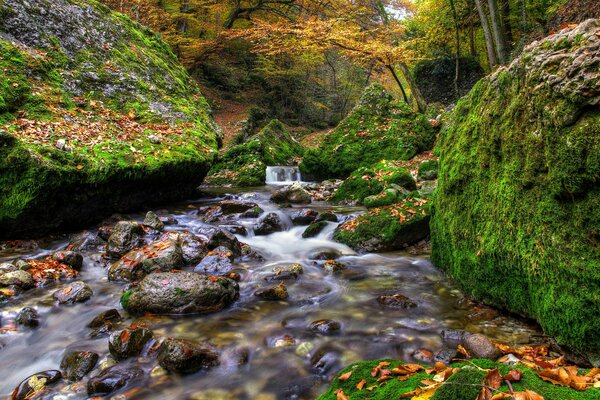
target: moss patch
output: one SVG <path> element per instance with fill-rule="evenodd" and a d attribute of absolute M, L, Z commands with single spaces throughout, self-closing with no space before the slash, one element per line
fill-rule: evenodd
<path fill-rule="evenodd" d="M 408 105 L 396 99 L 379 84 L 374 84 L 367 89 L 355 108 L 345 120 L 325 138 L 319 149 L 308 149 L 300 166 L 302 173 L 318 179 L 345 178 L 353 171 L 361 167 L 369 167 L 383 159 L 392 160 L 408 160 L 420 152 L 430 149 L 433 145 L 435 134 L 426 117 L 412 111 Z"/>

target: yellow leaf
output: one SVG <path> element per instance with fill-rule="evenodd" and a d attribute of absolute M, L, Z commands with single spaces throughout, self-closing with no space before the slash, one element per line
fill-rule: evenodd
<path fill-rule="evenodd" d="M 81 164 L 78 164 L 76 167 L 77 170 L 81 170 L 85 167 Z"/>

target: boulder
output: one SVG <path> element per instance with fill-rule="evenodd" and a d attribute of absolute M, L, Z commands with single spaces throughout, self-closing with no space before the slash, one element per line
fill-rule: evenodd
<path fill-rule="evenodd" d="M 239 298 L 239 287 L 234 281 L 226 278 L 208 276 L 191 272 L 180 272 L 178 273 L 157 273 L 146 276 L 137 287 L 126 292 L 121 299 L 122 306 L 132 314 L 143 314 L 147 312 L 157 314 L 182 314 L 205 313 L 219 311 Z"/>
<path fill-rule="evenodd" d="M 467 351 L 472 358 L 486 358 L 491 360 L 495 360 L 502 355 L 501 351 L 484 335 L 480 334 L 472 334 L 463 339 L 462 345 Z"/>
<path fill-rule="evenodd" d="M 151 211 L 148 211 L 144 219 L 143 224 L 152 228 L 158 231 L 162 231 L 164 228 L 164 224 L 158 215 Z"/>
<path fill-rule="evenodd" d="M 15 320 L 18 326 L 21 326 L 29 328 L 35 328 L 39 326 L 39 315 L 37 311 L 33 308 L 29 307 L 25 307 L 18 313 Z"/>
<path fill-rule="evenodd" d="M 152 331 L 143 327 L 136 326 L 134 327 L 129 327 L 122 331 L 111 334 L 109 341 L 109 350 L 111 355 L 117 360 L 123 360 L 129 357 L 134 357 L 140 355 L 146 345 L 153 337 Z"/>
<path fill-rule="evenodd" d="M 319 212 L 309 209 L 300 209 L 302 210 L 295 211 L 290 217 L 294 225 L 308 225 L 314 222 L 317 217 L 319 216 Z"/>
<path fill-rule="evenodd" d="M 312 198 L 309 192 L 304 189 L 300 183 L 294 183 L 293 185 L 287 186 L 276 191 L 272 194 L 271 199 L 273 202 L 278 203 L 303 204 L 307 204 L 312 202 Z"/>
<path fill-rule="evenodd" d="M 179 373 L 190 373 L 195 372 L 201 369 L 208 368 L 219 364 L 219 353 L 216 348 L 206 343 L 198 343 L 193 341 L 180 339 L 167 338 L 162 343 L 158 351 L 158 361 L 160 366 L 170 372 Z"/>
<path fill-rule="evenodd" d="M 288 298 L 288 293 L 286 285 L 282 281 L 280 283 L 274 286 L 259 289 L 253 294 L 258 297 L 264 300 L 284 300 Z"/>
<path fill-rule="evenodd" d="M 326 221 L 331 222 L 337 223 L 338 222 L 338 218 L 334 213 L 330 212 L 323 212 L 318 215 L 314 222 Z"/>
<path fill-rule="evenodd" d="M 21 270 L 12 270 L 14 271 L 2 272 L 0 270 L 0 286 L 10 286 L 14 285 L 22 289 L 28 289 L 34 287 L 35 283 L 33 278 L 31 274 L 25 271 Z"/>
<path fill-rule="evenodd" d="M 240 256 L 242 251 L 240 242 L 234 235 L 226 230 L 216 227 L 208 225 L 205 225 L 198 228 L 198 236 L 208 241 L 208 249 L 211 250 L 221 246 L 223 246 L 229 249 L 233 252 L 234 257 Z"/>
<path fill-rule="evenodd" d="M 90 286 L 85 283 L 81 281 L 76 281 L 69 284 L 63 288 L 58 290 L 53 293 L 53 298 L 59 302 L 59 304 L 72 304 L 77 303 L 84 302 L 91 298 L 93 292 Z"/>
<path fill-rule="evenodd" d="M 126 386 L 127 384 L 132 383 L 144 376 L 143 370 L 137 366 L 117 364 L 104 370 L 97 375 L 89 379 L 87 383 L 87 393 L 91 396 L 100 396 L 107 395 Z"/>
<path fill-rule="evenodd" d="M 141 240 L 144 233 L 142 226 L 135 222 L 131 221 L 119 221 L 112 230 L 107 242 L 107 254 L 111 257 L 120 257 L 141 244 Z"/>
<path fill-rule="evenodd" d="M 314 222 L 308 226 L 302 234 L 303 239 L 304 238 L 311 238 L 317 236 L 327 227 L 329 223 L 326 221 L 320 221 L 318 222 Z"/>
<path fill-rule="evenodd" d="M 102 249 L 106 246 L 106 241 L 97 234 L 92 232 L 84 232 L 72 238 L 68 248 L 76 252 L 89 251 L 98 251 Z"/>
<path fill-rule="evenodd" d="M 108 275 L 110 281 L 131 281 L 141 279 L 148 274 L 158 271 L 167 271 L 175 269 L 181 269 L 184 265 L 184 261 L 182 252 L 176 241 L 170 238 L 166 238 L 151 243 L 139 249 L 133 250 L 126 254 L 109 268 Z"/>
<path fill-rule="evenodd" d="M 59 251 L 52 254 L 52 259 L 60 263 L 65 264 L 69 266 L 75 270 L 80 271 L 83 265 L 83 257 L 80 253 L 73 251 L 68 251 Z"/>
<path fill-rule="evenodd" d="M 258 218 L 262 213 L 263 215 L 264 211 L 261 207 L 257 206 L 244 212 L 240 214 L 240 218 Z"/>
<path fill-rule="evenodd" d="M 99 357 L 97 353 L 84 351 L 68 352 L 63 358 L 60 365 L 64 378 L 71 381 L 78 381 L 80 380 L 95 367 Z"/>
<path fill-rule="evenodd" d="M 272 212 L 265 215 L 260 219 L 254 229 L 255 235 L 267 235 L 275 232 L 279 232 L 285 230 L 285 227 L 280 217 L 277 213 Z"/>
<path fill-rule="evenodd" d="M 219 204 L 221 211 L 224 215 L 244 213 L 244 212 L 255 209 L 258 205 L 256 203 L 244 201 L 234 200 L 225 200 L 220 203 Z"/>
<path fill-rule="evenodd" d="M 11 395 L 11 400 L 28 400 L 31 398 L 31 394 L 47 386 L 58 382 L 62 376 L 60 371 L 56 370 L 49 370 L 41 372 L 32 375 L 23 380 L 14 390 Z M 34 382 L 36 383 L 35 388 L 31 386 Z"/>
<path fill-rule="evenodd" d="M 194 269 L 194 272 L 199 272 L 222 275 L 229 273 L 233 268 L 233 253 L 225 247 L 221 246 L 211 251 L 210 251 Z"/>

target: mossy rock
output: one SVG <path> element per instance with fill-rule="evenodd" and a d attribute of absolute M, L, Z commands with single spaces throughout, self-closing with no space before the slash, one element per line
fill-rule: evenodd
<path fill-rule="evenodd" d="M 439 183 L 435 196 L 431 226 L 433 261 L 459 282 L 466 293 L 480 300 L 536 319 L 547 334 L 554 336 L 562 343 L 596 356 L 600 353 L 600 229 L 600 112 L 597 104 L 600 94 L 600 71 L 590 64 L 573 61 L 584 59 L 596 64 L 600 58 L 600 42 L 596 33 L 600 23 L 596 20 L 590 20 L 571 30 L 565 30 L 526 48 L 523 54 L 509 66 L 480 81 L 468 95 L 459 102 L 446 129 L 441 132 L 437 147 L 440 158 Z M 554 44 L 567 40 L 570 45 L 554 51 Z M 561 63 L 546 62 L 551 58 Z"/>
<path fill-rule="evenodd" d="M 415 112 L 405 103 L 393 97 L 380 84 L 373 84 L 367 89 L 354 109 L 324 140 L 320 148 L 307 150 L 300 167 L 302 173 L 316 179 L 345 178 L 360 167 L 370 167 L 383 159 L 392 160 L 407 160 L 432 147 L 435 139 L 435 132 L 424 115 Z"/>
<path fill-rule="evenodd" d="M 425 180 L 432 180 L 437 178 L 438 172 L 439 164 L 437 160 L 427 160 L 419 164 L 418 170 L 418 174 L 417 176 L 420 181 Z"/>
<path fill-rule="evenodd" d="M 264 185 L 266 178 L 266 167 L 277 165 L 291 165 L 294 159 L 302 156 L 304 149 L 296 140 L 281 122 L 277 120 L 273 120 L 257 134 L 251 137 L 247 142 L 231 147 L 210 170 L 205 182 L 211 185 L 227 185 L 243 187 Z"/>
<path fill-rule="evenodd" d="M 468 362 L 461 362 L 449 365 L 460 369 L 433 393 L 431 400 L 474 400 L 477 396 L 485 379 L 487 369 L 498 369 L 501 375 L 505 375 L 512 369 L 519 369 L 523 371 L 522 381 L 510 383 L 515 392 L 530 390 L 539 394 L 546 400 L 590 400 L 597 399 L 600 395 L 600 388 L 591 388 L 584 391 L 580 391 L 567 387 L 552 384 L 544 381 L 532 370 L 520 365 L 512 366 L 496 363 L 489 360 L 475 359 Z M 364 361 L 353 364 L 340 371 L 332 380 L 331 385 L 325 393 L 320 396 L 317 400 L 333 400 L 337 398 L 336 391 L 340 389 L 351 400 L 365 399 L 376 400 L 398 399 L 401 395 L 412 391 L 419 387 L 423 387 L 422 380 L 432 380 L 435 374 L 428 374 L 424 371 L 420 371 L 404 381 L 393 379 L 382 382 L 377 382 L 379 376 L 373 377 L 370 372 L 383 361 L 390 362 L 389 370 L 403 363 L 392 359 L 381 359 L 383 360 Z M 345 382 L 338 379 L 341 375 L 351 372 L 350 376 Z M 363 389 L 359 391 L 356 386 L 364 378 L 366 382 Z M 504 392 L 509 392 L 509 388 L 505 382 L 498 390 Z M 375 387 L 369 391 L 365 389 Z"/>
<path fill-rule="evenodd" d="M 386 189 L 377 195 L 366 197 L 363 201 L 365 207 L 369 209 L 391 205 L 399 201 L 399 194 L 397 190 L 393 189 Z"/>
<path fill-rule="evenodd" d="M 125 212 L 141 206 L 179 199 L 192 195 L 213 162 L 219 136 L 206 101 L 168 46 L 153 32 L 93 1 L 42 0 L 34 2 L 13 0 L 2 2 L 2 22 L 0 26 L 0 69 L 3 75 L 0 87 L 0 148 L 0 238 L 39 235 L 55 229 L 81 226 L 115 212 Z"/>
<path fill-rule="evenodd" d="M 415 192 L 404 201 L 392 205 L 379 208 L 373 208 L 361 215 L 339 226 L 334 233 L 333 239 L 345 244 L 357 251 L 385 251 L 402 249 L 427 237 L 429 233 L 429 221 L 430 199 L 416 197 L 417 193 Z"/>
<path fill-rule="evenodd" d="M 396 185 L 404 188 L 408 190 L 416 190 L 416 183 L 409 171 L 403 166 L 401 162 L 383 160 L 369 167 L 362 167 L 352 172 L 350 176 L 344 181 L 334 194 L 332 201 L 340 202 L 341 201 L 362 203 L 366 197 L 380 194 L 385 189 L 392 185 Z"/>

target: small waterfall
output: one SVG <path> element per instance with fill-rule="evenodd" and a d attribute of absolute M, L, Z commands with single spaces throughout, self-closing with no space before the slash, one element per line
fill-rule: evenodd
<path fill-rule="evenodd" d="M 266 184 L 271 185 L 287 185 L 296 182 L 301 181 L 301 175 L 298 167 L 292 166 L 268 166 L 266 169 Z"/>

